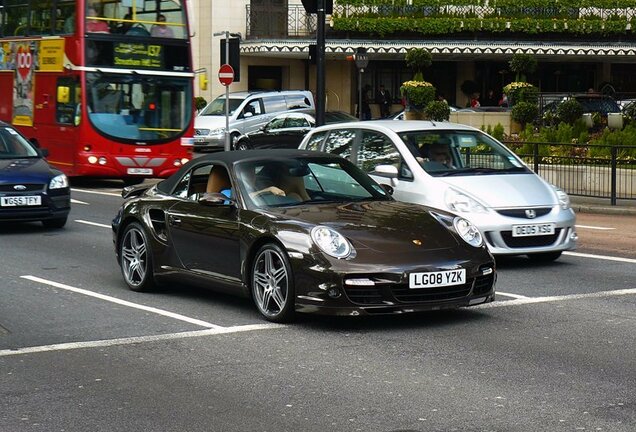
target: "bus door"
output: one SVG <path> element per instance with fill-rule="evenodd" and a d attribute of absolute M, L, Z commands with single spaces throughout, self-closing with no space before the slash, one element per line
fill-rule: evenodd
<path fill-rule="evenodd" d="M 68 174 L 74 174 L 75 159 L 78 152 L 79 130 L 81 107 L 81 96 L 79 80 L 73 77 L 57 77 L 51 88 L 52 92 L 48 97 L 51 114 L 50 121 L 39 125 L 41 138 L 40 146 L 49 150 L 48 161 L 56 167 Z"/>

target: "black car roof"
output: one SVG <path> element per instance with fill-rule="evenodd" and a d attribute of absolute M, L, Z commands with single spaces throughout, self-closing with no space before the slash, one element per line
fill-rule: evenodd
<path fill-rule="evenodd" d="M 219 164 L 230 168 L 237 163 L 245 161 L 255 161 L 267 159 L 305 157 L 330 159 L 339 158 L 339 156 L 332 154 L 310 150 L 288 149 L 264 149 L 262 150 L 232 151 L 226 151 L 207 154 L 194 159 L 179 169 L 175 174 L 159 183 L 158 187 L 162 192 L 169 193 L 174 187 L 183 174 L 190 169 L 194 165 L 209 163 Z"/>

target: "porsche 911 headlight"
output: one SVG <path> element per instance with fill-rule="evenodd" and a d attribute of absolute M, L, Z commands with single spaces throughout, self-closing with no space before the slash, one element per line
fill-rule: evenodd
<path fill-rule="evenodd" d="M 68 179 L 66 175 L 62 174 L 61 174 L 51 179 L 49 186 L 49 189 L 59 189 L 68 187 L 69 185 Z"/>
<path fill-rule="evenodd" d="M 346 238 L 336 231 L 326 226 L 316 226 L 311 231 L 311 237 L 318 247 L 326 254 L 339 259 L 347 258 L 351 253 L 353 249 L 351 245 Z"/>
<path fill-rule="evenodd" d="M 481 247 L 483 244 L 483 238 L 476 226 L 469 221 L 465 219 L 460 217 L 456 217 L 453 222 L 456 231 L 462 238 L 465 241 L 472 246 L 477 247 Z"/>
<path fill-rule="evenodd" d="M 445 194 L 445 199 L 447 207 L 453 212 L 470 213 L 483 213 L 487 212 L 485 207 L 474 199 L 461 192 L 450 187 Z"/>

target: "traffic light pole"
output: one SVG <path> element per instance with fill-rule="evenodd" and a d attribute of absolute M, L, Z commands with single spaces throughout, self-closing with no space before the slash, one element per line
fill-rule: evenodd
<path fill-rule="evenodd" d="M 323 125 L 325 120 L 325 34 L 326 0 L 318 0 L 317 5 L 317 29 L 316 68 L 316 77 L 317 81 L 316 86 L 316 125 L 319 126 Z"/>
<path fill-rule="evenodd" d="M 224 150 L 227 151 L 231 150 L 230 142 L 229 119 L 229 84 L 225 88 L 225 112 L 226 128 Z M 229 42 L 230 32 L 225 30 L 225 64 L 229 64 L 230 60 L 229 59 L 230 51 Z"/>

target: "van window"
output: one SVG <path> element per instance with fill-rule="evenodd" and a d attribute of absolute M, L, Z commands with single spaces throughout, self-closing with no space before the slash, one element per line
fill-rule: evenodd
<path fill-rule="evenodd" d="M 247 103 L 242 112 L 243 117 L 246 113 L 250 113 L 255 116 L 255 115 L 259 115 L 263 114 L 262 106 L 261 103 L 261 99 L 255 99 Z"/>
<path fill-rule="evenodd" d="M 364 172 L 369 173 L 373 172 L 378 165 L 392 165 L 396 167 L 401 177 L 405 177 L 409 178 L 413 176 L 406 167 L 398 150 L 389 138 L 383 134 L 372 131 L 364 131 L 362 137 L 358 151 L 357 158 L 357 164 Z"/>
<path fill-rule="evenodd" d="M 328 132 L 320 132 L 312 135 L 310 139 L 308 141 L 306 145 L 306 149 L 309 150 L 316 151 L 320 151 L 320 148 L 325 137 L 327 133 Z"/>
<path fill-rule="evenodd" d="M 351 155 L 352 146 L 355 139 L 356 131 L 349 129 L 345 129 L 343 130 L 337 130 L 331 131 L 326 141 L 324 151 L 326 152 L 335 154 L 348 159 Z"/>
<path fill-rule="evenodd" d="M 287 109 L 291 110 L 296 109 L 304 109 L 312 107 L 311 103 L 306 95 L 300 94 L 294 94 L 290 95 L 286 95 L 285 98 L 287 102 Z"/>
<path fill-rule="evenodd" d="M 267 97 L 263 98 L 263 101 L 266 113 L 275 113 L 285 111 L 287 110 L 287 107 L 285 99 L 283 96 L 273 96 L 271 97 Z"/>

